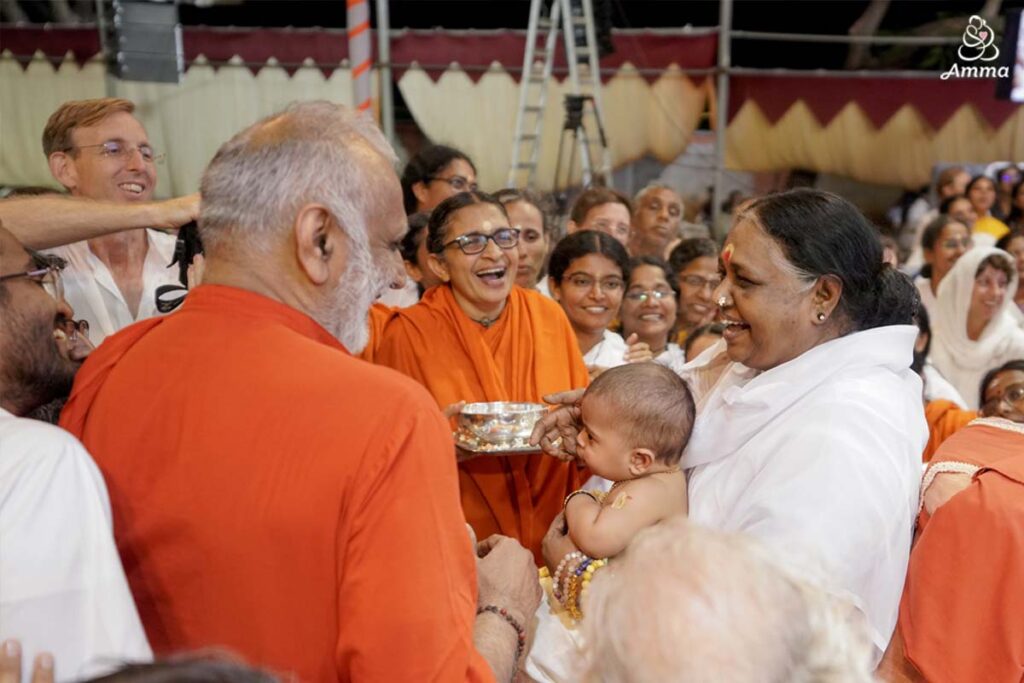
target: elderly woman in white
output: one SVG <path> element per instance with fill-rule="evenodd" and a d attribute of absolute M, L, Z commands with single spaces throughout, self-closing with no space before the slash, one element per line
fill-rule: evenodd
<path fill-rule="evenodd" d="M 935 368 L 954 386 L 973 411 L 979 408 L 980 382 L 988 371 L 1010 360 L 1024 358 L 1024 332 L 1011 311 L 1016 308 L 1014 299 L 1018 284 L 1018 276 L 1013 259 L 1008 253 L 996 248 L 979 246 L 964 254 L 939 285 L 936 309 L 932 323 L 933 335 L 930 355 Z"/>
<path fill-rule="evenodd" d="M 917 329 L 911 323 L 919 300 L 911 281 L 882 262 L 882 247 L 873 228 L 853 205 L 837 196 L 814 190 L 797 190 L 754 200 L 737 218 L 721 254 L 722 282 L 714 296 L 727 327 L 724 338 L 681 369 L 698 399 L 695 431 L 682 459 L 688 474 L 691 521 L 718 530 L 746 533 L 791 558 L 797 573 L 805 560 L 824 569 L 823 589 L 847 601 L 862 615 L 879 659 L 893 631 L 909 553 L 920 475 L 920 455 L 928 437 L 921 402 L 921 381 L 910 368 Z M 572 454 L 578 409 L 572 404 L 548 415 L 533 435 L 550 454 L 565 457 Z M 545 541 L 545 558 L 556 565 L 573 547 L 556 518 Z M 658 591 L 657 576 L 651 576 L 650 590 Z M 573 396 L 551 397 L 569 404 Z"/>

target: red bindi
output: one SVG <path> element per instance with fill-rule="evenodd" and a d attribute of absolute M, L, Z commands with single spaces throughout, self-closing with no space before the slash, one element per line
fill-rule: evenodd
<path fill-rule="evenodd" d="M 734 244 L 730 243 L 731 244 L 726 245 L 722 252 L 722 260 L 725 265 L 728 265 L 733 255 L 734 249 Z"/>

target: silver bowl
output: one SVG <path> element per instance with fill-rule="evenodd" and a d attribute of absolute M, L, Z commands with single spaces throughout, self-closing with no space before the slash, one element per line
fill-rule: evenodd
<path fill-rule="evenodd" d="M 458 426 L 462 436 L 468 441 L 497 447 L 524 448 L 536 423 L 548 410 L 542 403 L 489 402 L 487 403 L 472 403 L 464 406 L 458 417 Z"/>

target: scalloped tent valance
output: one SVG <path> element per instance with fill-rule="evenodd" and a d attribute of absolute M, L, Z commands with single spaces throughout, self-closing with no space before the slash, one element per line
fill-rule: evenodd
<path fill-rule="evenodd" d="M 201 55 L 215 67 L 237 57 L 255 73 L 271 61 L 291 74 L 310 59 L 327 77 L 348 60 L 348 42 L 344 31 L 325 29 L 261 29 L 185 27 L 182 39 L 187 68 Z M 448 31 L 435 29 L 394 31 L 391 43 L 391 58 L 397 79 L 415 62 L 435 81 L 452 64 L 457 64 L 475 81 L 496 62 L 517 79 L 522 66 L 526 31 L 497 30 Z M 638 30 L 614 31 L 612 37 L 616 52 L 601 61 L 604 80 L 627 62 L 653 81 L 660 70 L 674 64 L 682 69 L 710 69 L 716 64 L 717 36 L 713 30 Z M 95 28 L 16 27 L 5 24 L 0 31 L 0 51 L 9 50 L 14 57 L 30 58 L 39 50 L 55 65 L 63 61 L 69 52 L 80 67 L 100 53 L 100 38 Z M 560 52 L 555 63 L 556 74 L 564 73 L 565 62 Z"/>

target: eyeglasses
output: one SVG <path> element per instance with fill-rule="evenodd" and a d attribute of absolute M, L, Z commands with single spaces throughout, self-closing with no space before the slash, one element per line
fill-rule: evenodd
<path fill-rule="evenodd" d="M 669 289 L 656 289 L 654 290 L 630 290 L 623 296 L 628 300 L 642 304 L 652 299 L 656 301 L 659 301 L 665 298 L 669 298 L 674 296 L 674 292 Z"/>
<path fill-rule="evenodd" d="M 689 286 L 699 290 L 706 287 L 713 291 L 719 287 L 722 281 L 720 277 L 705 278 L 698 275 L 687 275 L 679 277 L 682 282 Z"/>
<path fill-rule="evenodd" d="M 946 249 L 954 249 L 961 247 L 968 249 L 972 246 L 972 240 L 970 236 L 959 239 L 951 238 L 942 242 L 942 247 Z"/>
<path fill-rule="evenodd" d="M 992 398 L 981 406 L 981 414 L 985 416 L 993 416 L 997 414 L 1000 406 L 1004 402 L 1012 408 L 1024 412 L 1024 383 L 1019 383 L 1008 386 L 1004 391 L 1001 396 Z"/>
<path fill-rule="evenodd" d="M 427 181 L 440 181 L 449 184 L 456 192 L 473 191 L 477 191 L 478 187 L 477 183 L 471 182 L 463 176 L 456 175 L 450 177 L 428 176 Z"/>
<path fill-rule="evenodd" d="M 66 152 L 99 147 L 101 156 L 107 158 L 128 159 L 137 149 L 145 163 L 161 163 L 166 156 L 162 154 L 157 155 L 151 146 L 147 144 L 133 145 L 121 141 L 111 140 L 99 144 L 67 147 L 62 151 Z"/>
<path fill-rule="evenodd" d="M 624 286 L 624 282 L 621 278 L 611 277 L 599 280 L 589 276 L 581 274 L 574 274 L 568 278 L 568 281 L 574 288 L 588 290 L 593 288 L 596 284 L 601 291 L 620 291 Z"/>
<path fill-rule="evenodd" d="M 58 257 L 40 254 L 32 253 L 33 261 L 37 267 L 27 271 L 0 276 L 0 281 L 22 278 L 27 278 L 40 284 L 55 300 L 60 301 L 64 300 L 64 291 L 61 276 L 61 271 L 66 266 L 66 262 Z"/>
<path fill-rule="evenodd" d="M 444 244 L 442 250 L 456 244 L 465 255 L 475 255 L 481 253 L 486 249 L 488 241 L 493 241 L 500 249 L 507 250 L 517 246 L 519 240 L 520 230 L 513 228 L 501 228 L 490 234 L 475 232 L 462 235 Z"/>

